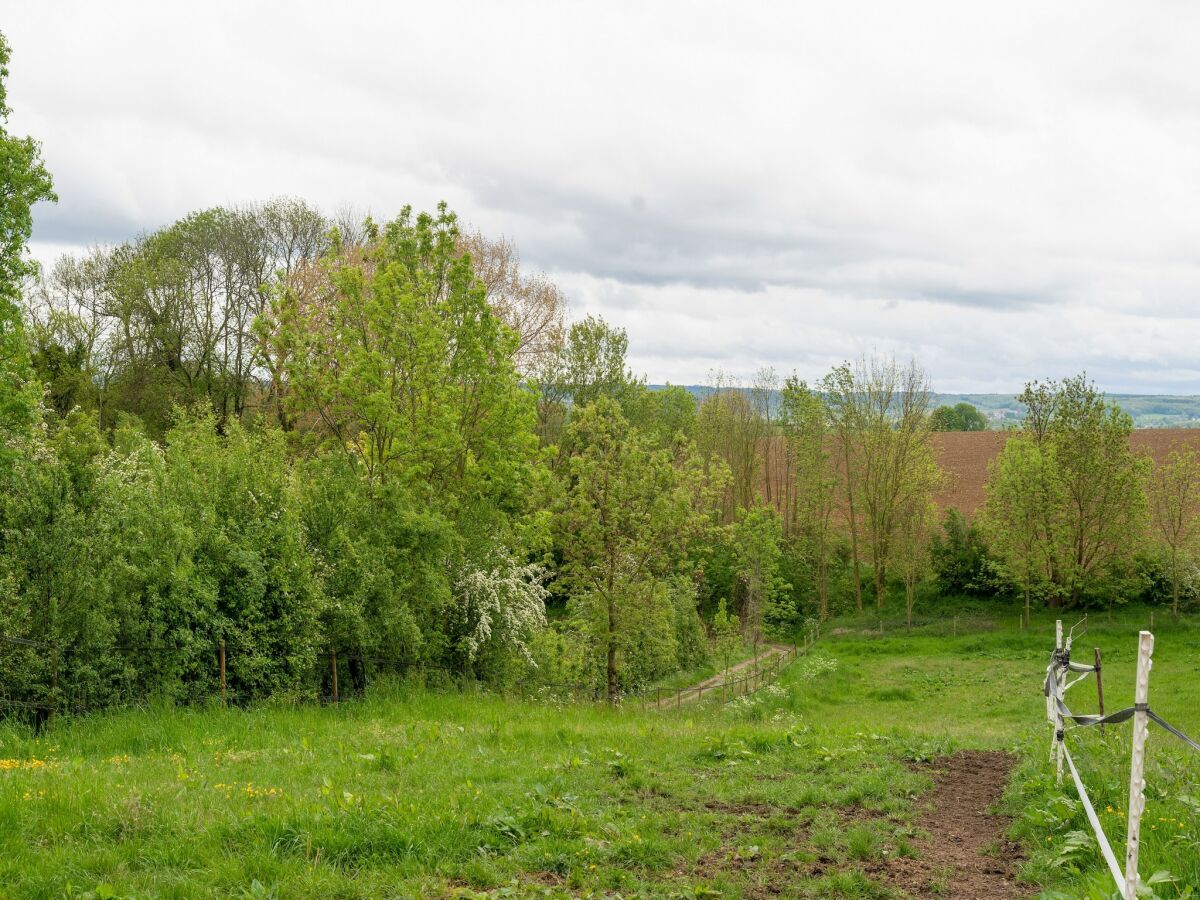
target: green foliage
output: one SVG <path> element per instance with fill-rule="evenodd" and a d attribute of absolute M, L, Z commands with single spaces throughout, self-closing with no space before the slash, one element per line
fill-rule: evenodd
<path fill-rule="evenodd" d="M 723 597 L 718 603 L 717 611 L 713 618 L 712 625 L 712 632 L 717 654 L 722 661 L 724 670 L 728 672 L 732 662 L 742 648 L 741 625 L 736 616 L 730 615 L 727 610 L 725 601 Z"/>
<path fill-rule="evenodd" d="M 703 472 L 687 455 L 678 463 L 668 450 L 653 450 L 629 424 L 615 401 L 603 397 L 574 414 L 565 439 L 574 452 L 567 462 L 566 484 L 556 509 L 555 537 L 563 555 L 561 585 L 571 591 L 571 607 L 590 639 L 610 699 L 638 678 L 648 678 L 671 669 L 677 657 L 670 578 L 680 572 L 691 543 L 700 535 L 706 522 Z"/>
<path fill-rule="evenodd" d="M 279 342 L 289 348 L 288 370 L 293 412 L 318 419 L 324 444 L 352 456 L 372 483 L 397 482 L 421 501 L 454 511 L 460 503 L 485 495 L 515 505 L 533 453 L 532 398 L 521 389 L 512 360 L 517 338 L 490 313 L 483 285 L 474 278 L 468 258 L 456 252 L 457 220 L 443 205 L 436 216 L 404 210 L 365 251 L 339 247 L 326 263 L 333 295 L 327 302 L 295 303 L 283 314 Z"/>
<path fill-rule="evenodd" d="M 988 429 L 988 422 L 982 413 L 972 404 L 965 402 L 961 402 L 951 406 L 939 406 L 930 415 L 930 427 L 933 432 L 969 431 L 983 431 Z"/>
<path fill-rule="evenodd" d="M 767 631 L 774 633 L 788 629 L 795 619 L 796 611 L 790 596 L 791 586 L 785 582 L 780 573 L 783 553 L 783 535 L 778 515 L 770 507 L 760 506 L 742 512 L 733 528 L 732 538 L 741 605 L 741 621 L 744 636 L 756 646 Z"/>
<path fill-rule="evenodd" d="M 51 179 L 42 162 L 39 143 L 29 137 L 20 138 L 9 134 L 5 126 L 9 116 L 6 83 L 11 52 L 5 36 L 0 33 L 0 184 L 3 188 L 0 192 L 0 439 L 13 430 L 21 431 L 33 425 L 40 393 L 38 382 L 34 379 L 24 338 L 19 302 L 24 281 L 34 272 L 34 265 L 26 255 L 26 245 L 32 231 L 32 207 L 39 201 L 56 201 Z"/>
<path fill-rule="evenodd" d="M 956 509 L 951 507 L 945 511 L 940 530 L 932 534 L 930 551 L 933 571 L 943 592 L 948 595 L 986 596 L 995 593 L 997 586 L 981 527 L 976 523 L 968 520 Z"/>
<path fill-rule="evenodd" d="M 1003 574 L 1022 588 L 1026 598 L 1044 592 L 1054 604 L 1098 601 L 1126 576 L 1145 534 L 1146 504 L 1143 486 L 1148 464 L 1129 449 L 1132 421 L 1114 405 L 1106 403 L 1102 395 L 1081 375 L 1061 382 L 1029 383 L 1020 398 L 1030 411 L 1021 432 L 1009 440 L 990 473 L 983 523 Z"/>

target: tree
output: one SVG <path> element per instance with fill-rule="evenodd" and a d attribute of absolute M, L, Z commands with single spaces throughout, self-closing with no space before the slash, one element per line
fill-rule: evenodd
<path fill-rule="evenodd" d="M 19 302 L 23 283 L 35 270 L 35 264 L 27 257 L 26 246 L 32 231 L 32 206 L 41 201 L 56 201 L 51 178 L 41 159 L 40 145 L 30 137 L 19 138 L 8 133 L 6 126 L 10 111 L 7 101 L 6 83 L 11 52 L 7 39 L 0 33 L 0 432 L 27 428 L 34 422 L 41 389 L 34 377 L 24 339 Z"/>
<path fill-rule="evenodd" d="M 707 518 L 700 501 L 703 491 L 700 468 L 689 461 L 678 467 L 669 451 L 651 450 L 629 425 L 614 399 L 603 397 L 574 413 L 566 438 L 575 451 L 567 462 L 566 483 L 555 511 L 557 543 L 563 555 L 562 582 L 570 592 L 571 607 L 584 626 L 603 665 L 606 697 L 616 700 L 632 656 L 653 654 L 673 659 L 675 655 L 673 628 L 675 615 L 670 596 L 671 576 L 678 572 L 689 541 L 703 529 Z"/>
<path fill-rule="evenodd" d="M 1200 455 L 1192 447 L 1184 446 L 1172 450 L 1165 461 L 1152 467 L 1147 484 L 1150 519 L 1154 538 L 1167 559 L 1171 581 L 1173 618 L 1178 618 L 1183 567 L 1194 557 L 1200 532 Z"/>
<path fill-rule="evenodd" d="M 751 394 L 737 385 L 721 372 L 712 376 L 713 388 L 700 403 L 696 423 L 698 448 L 705 458 L 717 457 L 723 460 L 730 472 L 730 481 L 723 508 L 724 521 L 728 523 L 735 521 L 738 511 L 752 506 L 760 492 L 759 484 L 762 467 L 761 445 L 769 436 L 768 424 Z"/>
<path fill-rule="evenodd" d="M 782 554 L 782 532 L 777 515 L 772 508 L 760 505 L 740 512 L 738 521 L 733 528 L 733 542 L 737 567 L 737 576 L 743 599 L 741 619 L 743 635 L 754 647 L 756 654 L 767 621 L 778 618 L 775 614 L 775 605 L 784 591 L 790 588 L 779 574 Z"/>
<path fill-rule="evenodd" d="M 426 500 L 448 507 L 482 493 L 513 503 L 533 454 L 532 400 L 520 384 L 512 359 L 517 337 L 491 313 L 483 286 L 474 277 L 468 258 L 456 251 L 457 220 L 442 204 L 437 215 L 413 215 L 408 207 L 363 249 L 338 246 L 324 264 L 328 269 L 330 291 L 295 300 L 281 314 L 277 345 L 283 348 L 293 413 L 308 421 L 325 444 L 354 458 L 372 484 L 396 480 Z"/>
<path fill-rule="evenodd" d="M 742 646 L 741 626 L 736 616 L 728 613 L 725 599 L 721 598 L 718 603 L 718 607 L 712 622 L 712 630 L 717 652 L 723 664 L 723 671 L 728 675 L 733 658 L 737 655 Z"/>
<path fill-rule="evenodd" d="M 960 402 L 952 407 L 943 405 L 934 410 L 930 415 L 930 429 L 935 432 L 966 431 L 980 431 L 987 430 L 988 426 L 987 420 L 972 403 Z"/>
<path fill-rule="evenodd" d="M 989 563 L 988 550 L 978 521 L 972 523 L 956 509 L 951 507 L 945 510 L 940 531 L 934 530 L 931 541 L 931 563 L 943 593 L 953 595 L 990 593 L 992 588 L 988 570 Z"/>
<path fill-rule="evenodd" d="M 460 251 L 469 254 L 474 275 L 485 287 L 487 300 L 496 316 L 518 336 L 518 342 L 514 354 L 515 367 L 524 378 L 536 373 L 546 359 L 560 352 L 565 339 L 565 322 L 568 305 L 565 295 L 544 273 L 528 274 L 522 270 L 520 256 L 514 244 L 506 239 L 489 239 L 479 231 L 460 234 L 458 244 Z"/>
<path fill-rule="evenodd" d="M 51 383 L 52 399 L 60 414 L 74 403 L 100 412 L 103 425 L 110 426 L 119 411 L 138 413 L 158 438 L 170 427 L 174 406 L 206 401 L 216 410 L 219 429 L 232 419 L 248 420 L 264 401 L 278 410 L 285 378 L 270 332 L 254 325 L 284 292 L 313 284 L 311 262 L 328 248 L 326 219 L 297 200 L 279 199 L 260 206 L 215 208 L 193 213 L 166 227 L 109 250 L 93 250 L 81 257 L 62 256 L 41 284 L 37 303 L 30 305 L 31 340 L 39 373 Z"/>
<path fill-rule="evenodd" d="M 870 558 L 878 608 L 882 608 L 886 593 L 887 567 L 892 558 L 891 543 L 899 522 L 900 511 L 930 497 L 942 479 L 929 442 L 928 400 L 930 391 L 926 375 L 914 361 L 902 366 L 890 358 L 871 357 L 835 368 L 822 384 L 832 412 L 835 438 L 840 448 L 856 584 L 860 533 L 865 538 Z M 861 609 L 861 593 L 855 593 Z"/>
<path fill-rule="evenodd" d="M 589 315 L 584 320 L 571 324 L 565 343 L 559 352 L 541 354 L 533 363 L 533 381 L 538 393 L 538 432 L 543 446 L 558 441 L 571 409 L 582 409 L 600 397 L 606 397 L 626 408 L 631 394 L 636 394 L 643 384 L 627 367 L 628 337 L 624 329 L 610 327 L 603 319 Z"/>
<path fill-rule="evenodd" d="M 1031 436 L 1018 434 L 1009 439 L 998 458 L 990 463 L 985 505 L 980 515 L 980 526 L 987 537 L 1001 573 L 1021 590 L 1024 602 L 1024 619 L 1029 623 L 1033 596 L 1048 590 L 1054 575 L 1054 548 L 1062 541 L 1056 532 L 1059 525 L 1056 509 L 1062 505 L 1061 486 L 1043 448 Z"/>
<path fill-rule="evenodd" d="M 1114 404 L 1109 404 L 1084 374 L 1058 382 L 1030 382 L 1018 399 L 1029 411 L 1020 432 L 1006 443 L 989 476 L 985 514 L 988 530 L 1006 570 L 1030 591 L 1039 581 L 1045 586 L 1052 604 L 1077 603 L 1097 589 L 1104 579 L 1132 560 L 1143 537 L 1146 512 L 1144 480 L 1148 465 L 1128 447 L 1133 421 Z"/>
<path fill-rule="evenodd" d="M 818 617 L 824 621 L 829 615 L 830 572 L 835 542 L 833 523 L 839 491 L 837 472 L 832 459 L 829 411 L 822 397 L 793 375 L 787 379 L 781 395 L 781 417 L 794 470 L 794 515 L 797 531 L 797 540 L 812 568 L 817 597 Z"/>
<path fill-rule="evenodd" d="M 839 507 L 849 535 L 851 556 L 851 578 L 857 611 L 863 612 L 859 526 L 861 500 L 859 495 L 863 476 L 863 434 L 865 429 L 866 411 L 863 395 L 856 380 L 855 370 L 847 362 L 835 368 L 821 380 L 819 389 L 828 410 L 830 428 L 841 492 Z"/>
<path fill-rule="evenodd" d="M 900 512 L 899 522 L 891 549 L 893 556 L 893 570 L 898 573 L 904 588 L 907 625 L 911 628 L 917 590 L 920 583 L 929 573 L 931 566 L 931 542 L 936 524 L 936 506 L 926 497 L 912 495 Z"/>

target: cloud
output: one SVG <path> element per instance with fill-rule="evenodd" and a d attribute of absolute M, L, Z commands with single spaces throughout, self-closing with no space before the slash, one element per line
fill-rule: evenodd
<path fill-rule="evenodd" d="M 1112 2 L 983 6 L 957 3 L 719 4 L 446 4 L 413 8 L 381 3 L 76 4 L 14 6 L 3 24 L 14 50 L 10 83 L 11 129 L 41 138 L 62 202 L 36 211 L 37 249 L 120 240 L 201 207 L 298 194 L 330 210 L 348 203 L 386 217 L 407 203 L 428 209 L 443 198 L 474 226 L 513 238 L 527 263 L 556 273 L 570 289 L 577 309 L 600 312 L 630 330 L 635 353 L 653 380 L 698 381 L 709 368 L 816 367 L 873 346 L 918 354 L 943 388 L 1013 387 L 1026 377 L 1088 369 L 1113 390 L 1200 390 L 1200 380 L 1181 341 L 1196 334 L 1195 298 L 1200 290 L 1200 170 L 1194 164 L 1200 121 L 1192 42 L 1200 9 L 1186 5 L 1147 9 Z"/>

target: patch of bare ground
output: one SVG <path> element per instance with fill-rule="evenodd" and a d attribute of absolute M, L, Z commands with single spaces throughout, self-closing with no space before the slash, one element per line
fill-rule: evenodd
<path fill-rule="evenodd" d="M 935 788 L 924 798 L 922 810 L 915 824 L 929 836 L 916 842 L 917 857 L 899 857 L 867 864 L 863 869 L 873 878 L 912 897 L 969 900 L 1005 900 L 1030 896 L 1030 892 L 1016 882 L 1016 867 L 1022 856 L 1020 845 L 1005 838 L 1010 818 L 988 812 L 1001 797 L 1015 760 L 1010 755 L 998 751 L 963 751 L 930 764 Z"/>

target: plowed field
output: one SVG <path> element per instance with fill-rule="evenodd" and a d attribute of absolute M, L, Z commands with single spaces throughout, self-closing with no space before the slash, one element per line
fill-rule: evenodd
<path fill-rule="evenodd" d="M 984 502 L 984 490 L 989 464 L 1000 452 L 1008 436 L 1008 432 L 951 432 L 934 434 L 933 439 L 939 463 L 949 476 L 950 485 L 936 499 L 941 507 L 954 507 L 966 515 L 972 516 Z M 1189 445 L 1200 448 L 1200 429 L 1145 429 L 1136 431 L 1131 435 L 1131 445 L 1135 451 L 1146 453 L 1157 461 L 1164 459 L 1174 446 Z"/>

